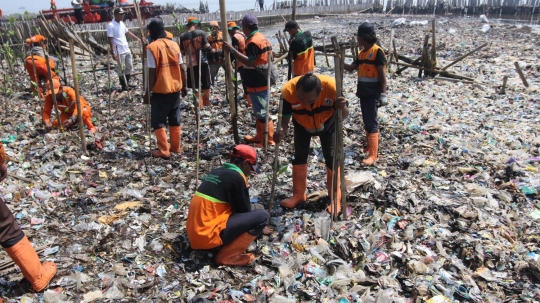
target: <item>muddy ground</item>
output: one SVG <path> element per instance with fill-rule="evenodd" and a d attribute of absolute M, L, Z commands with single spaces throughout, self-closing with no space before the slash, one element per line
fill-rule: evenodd
<path fill-rule="evenodd" d="M 423 302 L 522 302 L 539 298 L 540 254 L 538 247 L 540 134 L 538 124 L 539 36 L 534 28 L 494 21 L 489 32 L 481 31 L 485 24 L 478 18 L 437 18 L 437 50 L 439 67 L 487 42 L 492 44 L 452 67 L 448 71 L 477 79 L 474 84 L 417 77 L 419 71 L 408 69 L 400 75 L 388 74 L 389 105 L 379 110 L 381 129 L 380 159 L 374 167 L 362 167 L 364 135 L 359 103 L 355 95 L 356 74 L 346 73 L 343 90 L 352 111 L 345 123 L 345 145 L 349 219 L 330 224 L 325 209 L 326 178 L 319 139 L 312 139 L 308 184 L 311 201 L 294 210 L 283 210 L 275 203 L 272 222 L 276 231 L 260 237 L 250 249 L 259 257 L 253 265 L 242 268 L 215 267 L 212 263 L 213 251 L 190 251 L 185 236 L 185 220 L 190 199 L 196 188 L 196 127 L 194 109 L 187 97 L 183 102 L 183 156 L 171 160 L 151 159 L 148 148 L 155 148 L 155 139 L 148 136 L 140 86 L 134 90 L 131 100 L 114 92 L 109 113 L 106 70 L 97 72 L 97 86 L 91 72 L 80 72 L 81 93 L 90 103 L 99 130 L 95 138 L 86 132 L 89 152 L 83 157 L 77 131 L 45 133 L 41 121 L 39 102 L 30 95 L 28 77 L 21 65 L 15 66 L 16 76 L 10 76 L 13 95 L 9 97 L 8 113 L 2 110 L 2 140 L 13 161 L 8 164 L 10 177 L 0 184 L 1 193 L 42 258 L 56 261 L 59 271 L 44 294 L 30 293 L 17 268 L 1 267 L 0 294 L 9 302 L 183 302 L 199 297 L 215 302 L 230 300 L 266 302 Z M 227 161 L 226 153 L 234 143 L 230 130 L 230 119 L 221 70 L 220 80 L 212 91 L 212 105 L 201 112 L 200 177 Z M 387 48 L 393 16 L 347 15 L 299 21 L 302 28 L 311 31 L 318 46 L 335 34 L 340 41 L 349 40 L 361 21 L 374 21 L 382 45 Z M 432 25 L 410 25 L 410 21 L 424 21 L 430 18 L 405 16 L 409 23 L 395 27 L 396 52 L 411 58 L 420 57 L 424 37 Z M 273 146 L 267 154 L 258 150 L 262 174 L 250 177 L 252 200 L 268 205 L 271 186 Z M 254 130 L 254 122 L 244 99 L 238 105 L 240 138 Z M 278 176 L 277 201 L 292 195 L 291 166 Z M 272 119 L 276 119 L 279 86 L 286 80 L 286 64 L 279 64 L 282 79 L 272 90 Z M 315 72 L 333 76 L 333 62 L 319 55 Z M 291 163 L 292 133 L 280 149 L 280 164 Z M 530 85 L 525 89 L 513 64 L 518 61 Z M 498 92 L 504 76 L 509 76 L 505 95 Z M 282 24 L 261 30 L 273 37 Z M 135 56 L 135 72 L 141 72 L 141 58 Z M 79 64 L 79 71 L 91 69 L 88 61 Z M 67 65 L 69 84 L 74 81 Z M 92 142 L 102 140 L 102 150 Z M 10 260 L 2 250 L 0 260 Z M 278 49 L 277 39 L 272 38 L 274 49 Z M 119 85 L 113 72 L 113 85 Z"/>

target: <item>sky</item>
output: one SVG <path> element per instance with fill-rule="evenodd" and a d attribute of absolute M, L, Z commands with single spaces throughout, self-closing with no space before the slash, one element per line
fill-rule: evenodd
<path fill-rule="evenodd" d="M 4 15 L 7 15 L 15 13 L 23 13 L 27 11 L 30 13 L 37 13 L 41 10 L 50 9 L 50 0 L 19 0 L 15 1 L 11 0 L 0 0 L 0 9 L 2 9 Z M 253 9 L 255 6 L 256 0 L 226 0 L 227 10 L 238 10 Z M 199 9 L 199 1 L 195 0 L 179 1 L 179 2 L 168 0 L 147 0 L 148 2 L 152 2 L 163 5 L 169 2 L 175 3 L 179 3 L 190 9 L 192 8 Z M 71 8 L 71 0 L 56 0 L 57 8 Z M 217 11 L 219 8 L 219 0 L 208 0 L 209 8 L 211 12 Z M 266 0 L 266 4 L 274 1 Z"/>

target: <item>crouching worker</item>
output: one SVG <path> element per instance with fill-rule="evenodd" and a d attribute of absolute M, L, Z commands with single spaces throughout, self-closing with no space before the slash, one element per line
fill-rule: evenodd
<path fill-rule="evenodd" d="M 222 246 L 215 259 L 215 263 L 219 265 L 244 266 L 252 263 L 255 259 L 254 255 L 244 253 L 248 247 L 263 230 L 268 222 L 269 216 L 268 212 L 263 209 L 252 210 L 250 202 L 247 178 L 252 170 L 259 174 L 259 170 L 256 165 L 257 157 L 255 149 L 247 145 L 237 145 L 230 155 L 230 162 L 219 168 L 212 170 L 198 188 L 190 204 L 186 228 L 191 247 L 195 249 L 211 249 Z"/>
<path fill-rule="evenodd" d="M 45 262 L 42 264 L 36 252 L 16 221 L 15 218 L 3 199 L 0 198 L 0 244 L 6 251 L 11 258 L 20 268 L 23 275 L 30 283 L 32 290 L 39 292 L 45 288 L 56 273 L 57 269 L 55 263 L 51 262 Z M 3 181 L 7 176 L 7 168 L 5 164 L 6 156 L 4 146 L 0 142 L 0 181 Z"/>
<path fill-rule="evenodd" d="M 78 114 L 75 90 L 73 88 L 66 86 L 61 86 L 60 82 L 54 79 L 53 80 L 53 86 L 51 89 L 49 81 L 47 83 L 48 93 L 45 99 L 44 107 L 42 113 L 42 118 L 46 129 L 49 130 L 53 127 L 59 127 L 59 123 L 61 123 L 67 129 L 72 128 L 77 126 L 78 118 Z M 92 134 L 96 133 L 96 129 L 92 122 L 92 115 L 90 106 L 84 98 L 80 95 L 80 103 L 82 111 L 81 115 L 84 123 Z M 53 96 L 50 90 L 54 87 L 54 92 L 60 117 L 60 122 L 57 119 L 51 123 L 51 113 L 54 106 Z"/>

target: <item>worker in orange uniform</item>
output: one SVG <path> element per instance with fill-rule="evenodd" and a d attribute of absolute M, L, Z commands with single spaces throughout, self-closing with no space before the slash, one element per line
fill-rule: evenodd
<path fill-rule="evenodd" d="M 387 104 L 386 85 L 386 59 L 383 49 L 376 44 L 377 39 L 373 24 L 364 21 L 358 28 L 357 37 L 358 45 L 364 48 L 359 52 L 356 60 L 350 64 L 344 64 L 344 69 L 350 72 L 357 70 L 358 79 L 356 96 L 360 99 L 360 103 L 366 136 L 367 145 L 364 150 L 367 154 L 367 158 L 362 161 L 362 165 L 371 166 L 378 160 L 378 149 L 380 133 L 377 117 L 378 108 Z"/>
<path fill-rule="evenodd" d="M 187 21 L 187 32 L 180 36 L 180 46 L 182 54 L 186 56 L 186 64 L 188 68 L 188 73 L 191 73 L 190 69 L 193 69 L 194 79 L 195 83 L 191 83 L 191 76 L 188 76 L 187 81 L 187 87 L 193 89 L 201 89 L 202 99 L 199 100 L 201 109 L 202 107 L 210 105 L 210 94 L 211 80 L 208 62 L 207 53 L 211 51 L 211 47 L 208 41 L 206 32 L 200 29 L 201 23 L 196 17 L 189 17 Z M 199 88 L 199 56 L 201 56 L 200 60 L 201 62 L 201 87 Z M 191 57 L 189 56 L 189 52 L 191 52 Z"/>
<path fill-rule="evenodd" d="M 29 75 L 32 82 L 36 84 L 38 88 L 38 92 L 41 98 L 46 93 L 43 88 L 49 79 L 45 55 L 48 51 L 41 45 L 45 45 L 47 38 L 41 35 L 36 35 L 26 40 L 26 46 L 30 48 L 25 59 L 25 68 Z M 60 80 L 59 76 L 54 72 L 55 64 L 53 60 L 49 59 L 49 63 L 51 70 L 52 79 Z M 35 87 L 31 82 L 31 88 L 33 92 L 37 92 Z M 35 65 L 36 75 L 34 73 L 34 67 Z"/>
<path fill-rule="evenodd" d="M 211 34 L 208 38 L 208 42 L 211 46 L 211 50 L 208 54 L 208 58 L 210 70 L 211 81 L 213 86 L 215 84 L 216 78 L 220 68 L 223 66 L 223 61 L 224 61 L 222 45 L 223 43 L 223 34 L 219 27 L 218 21 L 212 21 L 209 23 L 211 30 Z"/>
<path fill-rule="evenodd" d="M 55 0 L 51 0 L 50 3 L 50 10 L 55 10 L 57 9 L 56 2 Z"/>
<path fill-rule="evenodd" d="M 0 244 L 6 251 L 11 258 L 19 267 L 23 275 L 30 284 L 33 291 L 39 292 L 46 288 L 50 281 L 57 272 L 57 268 L 54 262 L 47 262 L 41 263 L 40 259 L 32 245 L 18 224 L 13 214 L 7 206 L 4 200 L 0 198 Z M 0 141 L 0 181 L 2 181 L 7 177 L 6 154 L 3 144 Z"/>
<path fill-rule="evenodd" d="M 212 170 L 198 188 L 191 201 L 187 218 L 186 228 L 191 248 L 203 250 L 221 247 L 215 259 L 217 265 L 244 266 L 251 264 L 255 259 L 254 254 L 244 254 L 248 247 L 263 231 L 269 219 L 269 213 L 263 209 L 256 209 L 250 204 L 248 177 L 252 171 L 259 173 L 257 165 L 257 153 L 253 147 L 246 145 L 236 145 L 230 155 L 230 163 L 225 163 L 222 167 Z"/>
<path fill-rule="evenodd" d="M 281 91 L 283 99 L 282 125 L 274 137 L 275 142 L 280 142 L 287 134 L 291 116 L 293 117 L 294 135 L 293 183 L 293 195 L 290 199 L 282 200 L 280 205 L 286 208 L 294 208 L 299 204 L 306 201 L 306 187 L 307 183 L 308 159 L 311 137 L 318 136 L 320 140 L 326 166 L 327 178 L 327 190 L 331 194 L 333 175 L 333 158 L 335 153 L 334 136 L 336 122 L 334 116 L 335 109 L 342 109 L 344 119 L 348 117 L 349 111 L 345 98 L 336 95 L 336 84 L 334 78 L 323 75 L 316 75 L 310 72 L 302 76 L 294 78 L 282 86 Z M 338 190 L 336 198 L 338 202 L 338 214 L 341 210 L 341 197 L 339 171 L 338 167 Z M 327 210 L 332 213 L 331 205 Z"/>
<path fill-rule="evenodd" d="M 288 32 L 290 37 L 289 45 L 289 53 L 291 54 L 294 61 L 292 73 L 294 77 L 303 75 L 314 70 L 314 51 L 312 37 L 310 31 L 303 31 L 295 20 L 289 20 L 285 26 L 284 32 Z"/>
<path fill-rule="evenodd" d="M 246 54 L 245 50 L 246 44 L 245 45 L 246 36 L 241 30 L 240 26 L 239 26 L 233 21 L 227 23 L 228 31 L 231 38 L 231 43 L 234 48 L 239 52 L 244 55 Z M 247 87 L 245 86 L 245 82 L 243 81 L 244 77 L 244 68 L 242 63 L 238 60 L 234 60 L 237 72 L 242 80 L 242 84 L 244 92 L 243 97 L 247 100 L 248 106 L 252 106 L 251 100 L 247 91 Z"/>
<path fill-rule="evenodd" d="M 272 48 L 271 44 L 263 34 L 259 32 L 257 18 L 250 14 L 246 14 L 242 20 L 242 31 L 247 36 L 246 45 L 246 54 L 243 54 L 238 51 L 229 43 L 224 43 L 222 47 L 232 53 L 236 60 L 240 61 L 244 66 L 244 77 L 243 81 L 245 84 L 251 100 L 253 113 L 257 119 L 256 124 L 256 136 L 245 136 L 244 140 L 250 143 L 254 143 L 256 147 L 261 147 L 264 141 L 266 128 L 266 104 L 268 101 L 268 95 L 267 78 L 269 65 L 268 63 L 272 53 Z M 274 134 L 274 125 L 271 118 L 268 123 L 268 145 L 275 145 L 273 138 Z"/>
<path fill-rule="evenodd" d="M 151 103 L 151 125 L 154 130 L 157 141 L 158 149 L 152 152 L 152 156 L 167 159 L 170 157 L 170 153 L 181 153 L 181 128 L 180 124 L 181 116 L 180 108 L 181 98 L 187 96 L 186 74 L 182 64 L 182 58 L 180 48 L 178 44 L 167 37 L 163 21 L 158 18 L 153 18 L 146 27 L 153 42 L 146 47 L 147 51 L 147 64 L 149 71 L 149 86 L 152 92 L 152 96 L 145 96 L 145 101 Z M 167 136 L 165 127 L 169 124 L 170 140 L 170 149 L 167 141 Z"/>
<path fill-rule="evenodd" d="M 67 86 L 62 86 L 58 80 L 53 79 L 53 87 L 59 113 L 60 113 L 60 122 L 63 126 L 63 127 L 68 129 L 77 126 L 78 118 L 78 114 L 75 89 Z M 59 125 L 58 119 L 51 123 L 51 114 L 54 104 L 51 91 L 49 92 L 45 98 L 45 102 L 42 114 L 42 120 L 47 130 L 49 130 L 53 127 L 58 127 Z M 93 134 L 97 131 L 92 122 L 92 115 L 90 106 L 82 96 L 79 95 L 83 122 L 87 127 L 89 131 Z M 48 81 L 47 87 L 50 91 L 51 87 Z"/>

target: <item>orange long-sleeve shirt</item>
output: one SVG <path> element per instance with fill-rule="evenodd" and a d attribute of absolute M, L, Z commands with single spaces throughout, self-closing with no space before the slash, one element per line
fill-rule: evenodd
<path fill-rule="evenodd" d="M 62 122 L 71 117 L 75 119 L 77 118 L 78 110 L 77 112 L 76 96 L 74 88 L 64 86 L 59 94 L 63 95 L 60 101 L 57 101 L 58 109 L 61 117 L 60 122 Z M 50 122 L 52 109 L 54 104 L 52 97 L 52 94 L 48 94 L 45 99 L 45 103 L 42 114 L 42 118 L 45 123 Z M 83 121 L 86 121 L 85 117 L 91 117 L 91 108 L 87 101 L 81 96 L 80 97 Z M 89 128 L 91 126 L 87 125 Z"/>

